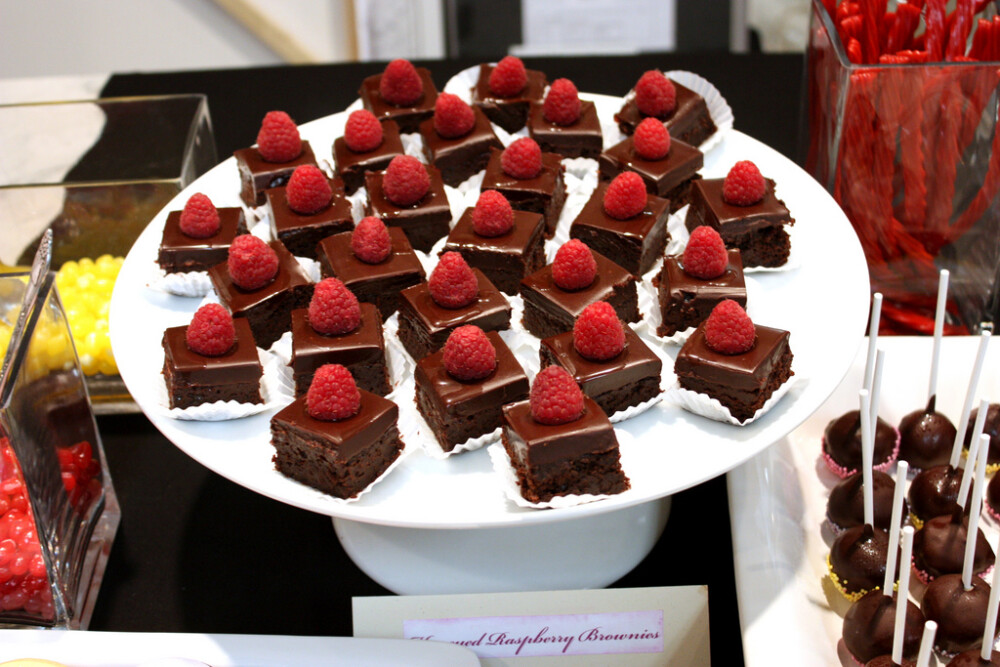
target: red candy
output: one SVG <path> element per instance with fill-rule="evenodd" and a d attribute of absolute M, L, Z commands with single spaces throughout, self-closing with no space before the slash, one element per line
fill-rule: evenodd
<path fill-rule="evenodd" d="M 200 307 L 193 316 L 191 321 L 186 330 L 186 344 L 189 349 L 204 356 L 221 356 L 230 350 L 235 342 L 235 328 L 231 314 L 222 306 L 216 303 L 209 303 Z"/>
<path fill-rule="evenodd" d="M 472 108 L 456 95 L 449 93 L 441 93 L 436 100 L 433 120 L 436 133 L 445 138 L 457 138 L 468 134 L 473 128 L 475 124 L 475 116 Z"/>
<path fill-rule="evenodd" d="M 728 265 L 728 254 L 724 243 L 717 231 L 710 226 L 698 226 L 692 233 L 683 253 L 683 268 L 686 273 L 700 279 L 712 279 L 721 276 Z"/>
<path fill-rule="evenodd" d="M 501 154 L 501 167 L 507 175 L 520 179 L 528 179 L 536 177 L 542 169 L 542 152 L 537 142 L 529 137 L 522 137 L 511 143 Z"/>
<path fill-rule="evenodd" d="M 421 162 L 412 156 L 400 155 L 392 159 L 385 172 L 383 180 L 383 190 L 389 201 L 398 206 L 409 206 L 416 203 L 426 195 L 430 187 L 430 179 L 426 168 Z"/>
<path fill-rule="evenodd" d="M 587 306 L 577 319 L 574 325 L 573 334 L 574 348 L 585 358 L 596 361 L 605 361 L 616 357 L 623 351 L 625 343 L 625 334 L 623 326 L 612 306 L 604 301 L 598 301 Z"/>
<path fill-rule="evenodd" d="M 319 168 L 313 165 L 304 165 L 296 168 L 290 178 L 285 191 L 288 204 L 293 211 L 305 215 L 313 214 L 328 206 L 332 198 L 332 189 L 329 181 Z"/>
<path fill-rule="evenodd" d="M 612 180 L 604 194 L 603 207 L 606 213 L 617 220 L 626 220 L 636 216 L 643 211 L 647 202 L 647 194 L 644 182 L 637 173 L 625 171 L 621 173 Z"/>
<path fill-rule="evenodd" d="M 576 86 L 569 79 L 561 78 L 553 81 L 543 103 L 543 116 L 548 121 L 560 125 L 571 125 L 579 119 L 581 112 L 581 104 Z"/>
<path fill-rule="evenodd" d="M 305 398 L 307 413 L 314 418 L 323 421 L 341 421 L 359 413 L 361 405 L 361 397 L 353 377 L 347 368 L 338 364 L 325 364 L 316 371 Z"/>
<path fill-rule="evenodd" d="M 385 69 L 380 79 L 379 89 L 381 97 L 388 103 L 399 106 L 407 106 L 416 102 L 423 93 L 423 84 L 415 67 L 406 59 L 397 59 L 390 62 Z"/>
<path fill-rule="evenodd" d="M 475 275 L 460 253 L 450 251 L 443 254 L 428 279 L 428 288 L 433 300 L 441 307 L 455 309 L 464 307 L 472 303 L 478 297 L 478 283 Z"/>
<path fill-rule="evenodd" d="M 755 341 L 755 327 L 744 309 L 735 301 L 727 299 L 717 304 L 705 322 L 704 331 L 706 343 L 710 348 L 723 354 L 741 354 L 753 348 Z"/>
<path fill-rule="evenodd" d="M 257 137 L 258 152 L 265 161 L 277 163 L 292 161 L 302 153 L 302 144 L 298 128 L 292 119 L 284 111 L 270 111 L 265 116 Z"/>
<path fill-rule="evenodd" d="M 391 252 L 391 239 L 387 228 L 381 219 L 374 216 L 368 216 L 359 221 L 352 233 L 351 240 L 351 248 L 354 255 L 360 260 L 368 264 L 376 264 L 385 260 Z"/>
<path fill-rule="evenodd" d="M 674 111 L 676 107 L 676 90 L 673 84 L 663 73 L 656 70 L 649 70 L 642 75 L 635 86 L 635 98 L 636 106 L 643 115 L 649 116 L 662 117 Z"/>
<path fill-rule="evenodd" d="M 649 117 L 642 120 L 637 127 L 633 135 L 633 145 L 636 153 L 641 157 L 647 160 L 660 160 L 667 156 L 670 148 L 671 138 L 666 126 L 655 118 Z"/>
<path fill-rule="evenodd" d="M 510 231 L 513 227 L 514 216 L 512 207 L 506 198 L 496 190 L 486 190 L 481 193 L 472 213 L 472 223 L 475 233 L 484 237 L 497 237 Z"/>
<path fill-rule="evenodd" d="M 517 57 L 508 55 L 501 59 L 491 72 L 489 78 L 489 88 L 491 93 L 499 97 L 513 97 L 523 90 L 527 83 L 527 74 L 523 62 Z"/>
<path fill-rule="evenodd" d="M 552 266 L 552 277 L 557 286 L 566 290 L 578 290 L 591 286 L 596 276 L 597 264 L 589 247 L 578 239 L 571 239 L 562 245 L 557 251 Z"/>
<path fill-rule="evenodd" d="M 548 425 L 557 425 L 574 421 L 582 417 L 584 406 L 583 393 L 573 378 L 560 366 L 550 365 L 540 371 L 532 383 L 529 400 L 530 410 L 535 421 Z"/>
<path fill-rule="evenodd" d="M 243 289 L 252 290 L 258 289 L 271 282 L 277 274 L 279 266 L 278 258 L 275 252 L 269 245 L 259 238 L 250 234 L 243 234 L 235 238 L 229 249 L 227 264 L 229 274 L 234 283 Z"/>
<path fill-rule="evenodd" d="M 732 205 L 747 206 L 755 204 L 763 199 L 765 192 L 765 180 L 757 167 L 752 161 L 744 160 L 736 163 L 731 169 L 723 181 L 722 195 L 725 202 Z"/>
<path fill-rule="evenodd" d="M 383 129 L 381 124 L 369 110 L 360 109 L 350 113 L 345 126 L 344 139 L 348 147 L 352 152 L 363 153 L 374 150 L 380 146 L 383 140 Z"/>
<path fill-rule="evenodd" d="M 442 362 L 448 374 L 459 380 L 466 381 L 480 380 L 491 374 L 497 366 L 496 350 L 481 328 L 473 325 L 465 325 L 457 328 L 450 334 L 443 349 Z"/>
<path fill-rule="evenodd" d="M 355 295 L 337 278 L 325 278 L 315 285 L 314 292 L 308 308 L 308 320 L 312 328 L 319 333 L 329 335 L 338 335 L 348 333 L 357 329 L 361 322 L 360 305 Z"/>
<path fill-rule="evenodd" d="M 182 233 L 193 238 L 208 238 L 217 233 L 220 227 L 220 215 L 208 196 L 202 193 L 195 193 L 187 201 L 179 217 L 179 226 Z"/>

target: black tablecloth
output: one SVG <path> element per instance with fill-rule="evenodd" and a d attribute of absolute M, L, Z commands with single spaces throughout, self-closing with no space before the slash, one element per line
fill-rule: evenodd
<path fill-rule="evenodd" d="M 252 492 L 205 469 L 172 445 L 142 415 L 102 416 L 98 421 L 123 515 L 91 624 L 93 630 L 330 635 L 351 636 L 351 597 L 391 594 L 358 569 L 339 545 L 329 518 L 297 509 Z M 699 73 L 717 86 L 734 110 L 735 128 L 759 139 L 795 160 L 797 156 L 803 60 L 800 55 L 659 54 L 641 56 L 526 59 L 527 66 L 545 71 L 551 79 L 568 76 L 583 91 L 622 96 L 645 69 L 685 69 Z M 220 159 L 253 142 L 264 114 L 271 109 L 284 109 L 300 124 L 341 110 L 354 100 L 362 77 L 381 71 L 383 63 L 113 75 L 101 96 L 183 93 L 207 94 Z M 665 532 L 649 557 L 613 587 L 639 587 L 706 584 L 709 588 L 712 656 L 716 664 L 743 664 L 733 567 L 727 493 L 724 476 L 677 494 Z M 439 85 L 474 61 L 425 62 Z"/>

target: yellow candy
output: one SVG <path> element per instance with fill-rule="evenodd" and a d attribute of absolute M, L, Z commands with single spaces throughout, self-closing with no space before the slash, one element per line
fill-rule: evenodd
<path fill-rule="evenodd" d="M 68 319 L 79 358 L 85 374 L 118 374 L 107 333 L 111 294 L 124 258 L 104 254 L 96 259 L 84 258 L 63 264 L 56 276 L 56 283 Z"/>

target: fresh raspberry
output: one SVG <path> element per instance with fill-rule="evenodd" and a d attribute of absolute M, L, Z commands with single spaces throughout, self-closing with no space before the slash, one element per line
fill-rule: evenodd
<path fill-rule="evenodd" d="M 352 112 L 347 119 L 344 132 L 344 139 L 347 146 L 352 152 L 363 153 L 374 150 L 380 146 L 383 140 L 383 127 L 376 117 L 369 111 L 365 109 L 360 109 Z"/>
<path fill-rule="evenodd" d="M 514 141 L 504 149 L 501 155 L 501 166 L 505 174 L 520 179 L 528 179 L 536 177 L 542 169 L 542 150 L 535 140 L 529 137 L 523 137 Z"/>
<path fill-rule="evenodd" d="M 279 263 L 277 255 L 273 249 L 265 242 L 259 238 L 250 234 L 243 234 L 236 237 L 229 248 L 227 264 L 230 277 L 238 287 L 248 290 L 255 290 L 271 282 L 277 274 Z"/>
<path fill-rule="evenodd" d="M 472 223 L 475 233 L 484 237 L 497 237 L 507 233 L 513 228 L 514 213 L 508 200 L 500 192 L 493 190 L 486 190 L 481 193 L 472 212 Z"/>
<path fill-rule="evenodd" d="M 426 195 L 430 188 L 430 179 L 427 170 L 423 164 L 414 157 L 407 155 L 398 155 L 391 160 L 384 174 L 383 183 L 383 190 L 389 201 L 398 206 L 409 206 L 419 201 Z"/>
<path fill-rule="evenodd" d="M 605 192 L 603 202 L 604 211 L 613 218 L 620 220 L 626 220 L 636 216 L 643 211 L 647 202 L 647 193 L 642 178 L 635 172 L 627 171 L 621 173 L 612 180 Z"/>
<path fill-rule="evenodd" d="M 351 240 L 351 248 L 354 255 L 360 260 L 368 264 L 376 264 L 385 260 L 391 252 L 391 239 L 387 228 L 381 219 L 374 216 L 368 216 L 359 221 L 352 233 Z"/>
<path fill-rule="evenodd" d="M 552 264 L 552 277 L 557 286 L 566 290 L 579 290 L 590 286 L 596 277 L 597 265 L 591 249 L 579 239 L 571 239 L 562 245 L 557 251 Z"/>
<path fill-rule="evenodd" d="M 223 306 L 217 303 L 209 303 L 200 307 L 195 313 L 186 331 L 186 339 L 187 347 L 194 352 L 206 356 L 221 356 L 231 349 L 235 342 L 235 328 L 232 316 Z"/>
<path fill-rule="evenodd" d="M 329 335 L 340 335 L 356 330 L 361 324 L 361 314 L 358 299 L 339 279 L 330 277 L 322 280 L 315 285 L 314 292 L 308 307 L 308 320 L 311 326 L 317 333 Z"/>
<path fill-rule="evenodd" d="M 724 242 L 718 232 L 711 227 L 703 225 L 693 230 L 683 253 L 683 270 L 688 274 L 701 279 L 712 279 L 717 278 L 723 274 L 728 264 L 728 255 Z"/>
<path fill-rule="evenodd" d="M 561 78 L 552 82 L 543 103 L 543 116 L 549 122 L 564 126 L 573 124 L 579 119 L 581 112 L 581 104 L 576 86 L 569 79 Z"/>
<path fill-rule="evenodd" d="M 489 78 L 489 88 L 491 93 L 499 97 L 513 97 L 527 86 L 527 74 L 523 62 L 517 57 L 508 55 L 501 59 L 491 72 Z"/>
<path fill-rule="evenodd" d="M 442 254 L 436 266 L 432 271 L 428 281 L 428 288 L 433 300 L 441 307 L 455 309 L 464 307 L 475 301 L 478 295 L 478 283 L 476 277 L 463 257 L 458 252 L 450 251 Z"/>
<path fill-rule="evenodd" d="M 220 215 L 208 196 L 202 193 L 195 193 L 187 201 L 179 217 L 179 226 L 182 233 L 193 238 L 208 238 L 217 233 L 220 227 Z"/>
<path fill-rule="evenodd" d="M 465 325 L 457 328 L 450 334 L 443 349 L 442 361 L 447 373 L 456 379 L 464 381 L 480 380 L 490 375 L 497 366 L 496 350 L 482 329 L 474 325 Z"/>
<path fill-rule="evenodd" d="M 340 421 L 356 415 L 360 410 L 361 397 L 353 377 L 347 368 L 338 364 L 325 364 L 316 371 L 305 398 L 307 413 L 315 419 L 326 421 Z"/>
<path fill-rule="evenodd" d="M 575 349 L 585 358 L 596 361 L 604 361 L 614 358 L 623 351 L 625 343 L 625 334 L 623 326 L 613 307 L 607 301 L 597 301 L 587 306 L 574 322 L 573 339 Z"/>
<path fill-rule="evenodd" d="M 647 117 L 640 122 L 633 135 L 633 145 L 636 153 L 641 157 L 647 160 L 660 160 L 667 156 L 670 148 L 671 138 L 668 130 L 664 124 L 654 117 Z"/>
<path fill-rule="evenodd" d="M 732 205 L 749 206 L 757 203 L 763 199 L 765 192 L 765 180 L 755 163 L 747 159 L 736 163 L 730 170 L 723 182 L 722 196 L 725 202 Z"/>
<path fill-rule="evenodd" d="M 404 59 L 397 59 L 390 62 L 386 67 L 380 79 L 379 88 L 381 97 L 388 103 L 398 106 L 407 106 L 416 102 L 423 93 L 423 84 L 419 75 L 412 63 Z"/>
<path fill-rule="evenodd" d="M 264 118 L 257 139 L 258 152 L 265 161 L 275 163 L 289 162 L 298 157 L 302 152 L 302 143 L 298 129 L 293 120 L 284 111 L 269 111 Z"/>
<path fill-rule="evenodd" d="M 530 410 L 535 421 L 549 425 L 557 425 L 574 421 L 582 417 L 584 406 L 583 393 L 571 375 L 560 366 L 550 365 L 540 371 L 535 377 L 531 387 L 529 400 Z"/>
<path fill-rule="evenodd" d="M 705 340 L 708 347 L 720 353 L 732 355 L 744 353 L 753 348 L 755 341 L 755 328 L 750 318 L 741 306 L 736 302 L 730 299 L 726 299 L 717 304 L 705 322 L 704 329 Z"/>
<path fill-rule="evenodd" d="M 320 169 L 313 165 L 301 165 L 294 170 L 289 180 L 285 191 L 287 203 L 292 210 L 300 214 L 307 215 L 316 213 L 329 205 L 332 199 L 332 189 L 329 181 Z"/>
<path fill-rule="evenodd" d="M 475 124 L 475 116 L 472 108 L 459 97 L 450 93 L 441 93 L 437 98 L 433 117 L 435 130 L 441 137 L 453 139 L 464 136 L 472 130 Z"/>
<path fill-rule="evenodd" d="M 676 107 L 676 90 L 674 84 L 661 72 L 657 70 L 649 70 L 642 75 L 635 86 L 635 99 L 637 107 L 642 114 L 648 116 L 653 116 L 661 118 L 674 111 Z"/>

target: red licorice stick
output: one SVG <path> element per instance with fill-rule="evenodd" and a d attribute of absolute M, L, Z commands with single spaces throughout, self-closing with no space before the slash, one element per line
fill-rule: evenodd
<path fill-rule="evenodd" d="M 986 7 L 995 0 L 976 0 L 975 4 L 974 13 L 978 14 L 985 10 Z"/>
<path fill-rule="evenodd" d="M 993 61 L 1000 59 L 1000 15 L 993 17 L 992 22 L 991 39 L 989 45 L 989 55 L 988 60 Z"/>
<path fill-rule="evenodd" d="M 886 51 L 890 53 L 895 53 L 904 49 L 910 43 L 914 31 L 919 23 L 921 13 L 921 9 L 911 4 L 899 4 L 896 9 L 895 20 L 887 38 Z"/>
<path fill-rule="evenodd" d="M 969 56 L 977 60 L 983 60 L 987 58 L 989 53 L 989 44 L 991 39 L 992 21 L 988 19 L 978 18 L 976 29 L 973 35 L 973 40 L 968 53 Z"/>
<path fill-rule="evenodd" d="M 853 63 L 858 64 L 862 64 L 862 51 L 860 43 L 856 38 L 850 38 L 847 43 L 847 47 L 846 49 L 849 60 Z"/>
<path fill-rule="evenodd" d="M 953 62 L 957 57 L 965 54 L 967 42 L 971 29 L 974 9 L 972 0 L 957 0 L 957 6 L 953 13 L 954 19 L 949 33 L 946 51 L 946 59 Z"/>
<path fill-rule="evenodd" d="M 960 215 L 953 225 L 953 232 L 956 238 L 961 235 L 976 223 L 993 200 L 1000 188 L 1000 131 L 995 131 L 993 138 L 988 169 L 982 185 L 969 205 Z"/>
<path fill-rule="evenodd" d="M 958 81 L 958 70 L 954 68 L 941 68 L 935 76 L 932 85 L 924 92 L 924 136 L 932 141 L 932 150 L 924 154 L 928 183 L 928 205 L 924 229 L 933 233 L 931 238 L 946 237 L 955 189 L 955 176 L 962 149 L 957 143 L 961 122 L 963 98 Z"/>
<path fill-rule="evenodd" d="M 877 0 L 861 0 L 861 12 L 859 16 L 862 20 L 861 32 L 858 38 L 861 43 L 864 62 L 872 63 L 877 61 L 880 40 L 879 35 L 880 22 L 882 14 L 878 10 Z"/>
<path fill-rule="evenodd" d="M 942 60 L 944 53 L 946 34 L 945 0 L 928 0 L 926 7 L 925 18 L 926 29 L 924 34 L 929 61 L 938 61 Z"/>

